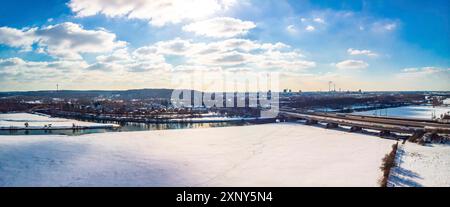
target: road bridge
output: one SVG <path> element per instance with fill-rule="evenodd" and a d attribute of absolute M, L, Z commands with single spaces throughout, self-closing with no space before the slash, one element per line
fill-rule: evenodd
<path fill-rule="evenodd" d="M 357 131 L 363 129 L 370 129 L 379 131 L 383 134 L 387 134 L 391 132 L 414 134 L 419 133 L 437 133 L 450 134 L 450 124 L 429 120 L 413 119 L 394 117 L 383 117 L 367 116 L 347 114 L 333 113 L 300 112 L 289 110 L 282 110 L 279 116 L 290 118 L 307 120 L 306 123 L 313 124 L 319 122 L 326 122 L 328 128 L 333 128 L 339 126 L 350 126 L 352 131 Z"/>

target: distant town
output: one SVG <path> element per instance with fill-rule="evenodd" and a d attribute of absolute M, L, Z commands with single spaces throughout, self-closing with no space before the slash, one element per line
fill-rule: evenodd
<path fill-rule="evenodd" d="M 251 93 L 222 93 L 229 102 L 224 101 L 223 105 L 240 101 L 245 101 L 245 106 L 239 106 L 235 104 L 231 107 L 209 107 L 204 104 L 198 105 L 186 105 L 179 107 L 173 105 L 171 99 L 172 89 L 142 89 L 138 90 L 114 91 L 58 91 L 0 92 L 0 112 L 36 112 L 56 116 L 72 118 L 87 118 L 101 120 L 126 121 L 149 122 L 164 122 L 171 119 L 182 120 L 186 121 L 190 119 L 211 116 L 230 117 L 253 118 L 258 117 L 261 109 L 265 106 L 259 104 L 255 107 L 251 107 L 249 99 Z M 341 92 L 333 90 L 326 92 L 293 92 L 289 89 L 285 89 L 279 95 L 279 109 L 287 109 L 305 112 L 327 112 L 348 113 L 362 111 L 379 110 L 379 116 L 384 113 L 381 109 L 411 105 L 430 104 L 434 106 L 449 105 L 445 99 L 450 97 L 450 92 L 374 92 L 352 91 Z M 429 117 L 435 119 L 448 119 L 448 116 L 436 117 Z M 203 121 L 208 123 L 208 118 Z"/>

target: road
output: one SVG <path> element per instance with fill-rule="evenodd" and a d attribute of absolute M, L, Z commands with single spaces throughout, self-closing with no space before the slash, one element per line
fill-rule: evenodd
<path fill-rule="evenodd" d="M 335 124 L 354 127 L 358 127 L 366 129 L 372 129 L 377 130 L 404 133 L 427 132 L 434 132 L 441 133 L 450 134 L 450 124 L 446 123 L 440 123 L 436 121 L 416 119 L 399 118 L 379 117 L 356 115 L 347 114 L 327 113 L 306 113 L 291 111 L 284 110 L 280 112 L 280 115 L 291 118 L 295 118 Z"/>

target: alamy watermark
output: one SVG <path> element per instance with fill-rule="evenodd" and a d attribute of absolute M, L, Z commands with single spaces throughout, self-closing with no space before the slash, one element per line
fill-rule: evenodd
<path fill-rule="evenodd" d="M 172 78 L 172 83 L 175 87 L 171 97 L 171 102 L 174 107 L 201 108 L 255 108 L 260 109 L 260 118 L 274 118 L 278 115 L 279 109 L 279 74 L 275 72 L 248 73 L 242 72 L 237 73 L 229 72 L 195 72 L 184 75 L 177 75 Z"/>

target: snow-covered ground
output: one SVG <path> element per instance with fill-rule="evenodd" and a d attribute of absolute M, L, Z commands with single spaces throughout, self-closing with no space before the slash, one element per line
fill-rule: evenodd
<path fill-rule="evenodd" d="M 386 116 L 386 112 L 387 112 L 387 116 L 396 117 L 414 118 L 423 119 L 431 119 L 433 114 L 435 114 L 437 118 L 439 118 L 441 114 L 446 114 L 444 113 L 450 112 L 450 107 L 446 107 L 440 106 L 436 107 L 428 106 L 403 106 L 405 107 L 389 108 L 385 109 L 368 111 L 358 112 L 354 112 L 353 114 L 363 115 L 367 115 Z"/>
<path fill-rule="evenodd" d="M 382 176 L 380 168 L 383 156 L 389 152 L 394 141 L 361 134 L 320 128 L 291 123 L 279 123 L 248 126 L 214 128 L 91 134 L 76 137 L 64 136 L 0 136 L 0 186 L 378 186 L 377 180 Z"/>
<path fill-rule="evenodd" d="M 392 169 L 389 179 L 389 186 L 403 187 L 407 186 L 411 187 L 428 186 L 435 186 L 450 187 L 450 145 L 442 144 L 433 144 L 424 146 L 413 143 L 407 143 L 400 146 L 397 153 L 396 162 L 398 166 Z"/>
<path fill-rule="evenodd" d="M 51 129 L 61 129 L 72 128 L 74 123 L 78 127 L 86 128 L 91 127 L 112 127 L 110 126 L 118 127 L 118 125 L 110 124 L 103 124 L 79 121 L 67 119 L 50 117 L 48 116 L 35 114 L 25 113 L 13 113 L 1 114 L 0 112 L 0 128 L 7 129 L 13 128 L 16 129 L 44 129 L 47 124 L 48 127 L 51 123 Z M 25 123 L 29 123 L 29 127 L 25 127 Z"/>

